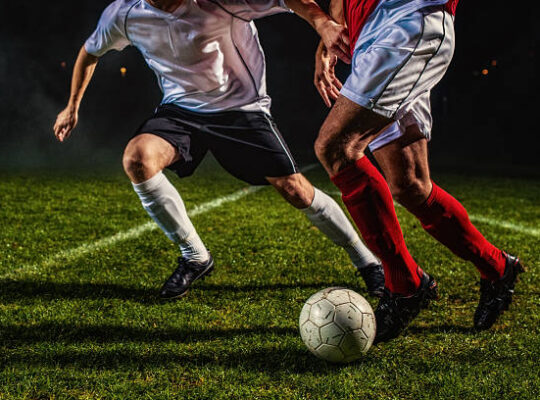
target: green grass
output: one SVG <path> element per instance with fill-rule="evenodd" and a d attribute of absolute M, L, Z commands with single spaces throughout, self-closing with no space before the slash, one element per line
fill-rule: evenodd
<path fill-rule="evenodd" d="M 476 271 L 429 237 L 407 211 L 397 209 L 409 247 L 419 263 L 439 279 L 443 299 L 419 316 L 404 336 L 371 350 L 362 361 L 341 367 L 315 359 L 305 348 L 298 333 L 297 319 L 304 301 L 316 291 L 332 285 L 347 286 L 365 294 L 364 286 L 355 277 L 345 254 L 310 226 L 304 215 L 282 202 L 274 191 L 267 188 L 194 218 L 194 223 L 218 262 L 213 276 L 195 286 L 188 297 L 178 302 L 161 302 L 155 293 L 173 268 L 177 249 L 157 230 L 83 256 L 46 262 L 47 257 L 146 223 L 148 219 L 126 179 L 117 170 L 111 174 L 79 174 L 75 172 L 44 174 L 3 173 L 0 185 L 0 399 L 437 399 L 538 398 L 540 394 L 540 307 L 538 262 L 540 213 L 540 183 L 534 180 L 436 175 L 437 181 L 461 200 L 473 216 L 514 223 L 517 230 L 486 223 L 477 224 L 488 238 L 499 246 L 522 257 L 530 269 L 517 288 L 514 305 L 491 331 L 474 334 L 470 328 L 478 290 Z M 193 178 L 180 181 L 173 178 L 189 208 L 242 189 L 245 185 L 228 176 L 209 162 Z M 317 186 L 334 194 L 335 190 L 320 168 L 307 174 Z"/>

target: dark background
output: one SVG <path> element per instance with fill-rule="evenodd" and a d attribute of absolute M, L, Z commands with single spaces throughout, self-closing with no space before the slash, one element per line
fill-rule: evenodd
<path fill-rule="evenodd" d="M 60 145 L 53 139 L 52 128 L 57 114 L 67 102 L 71 72 L 78 50 L 93 30 L 101 13 L 110 1 L 102 0 L 9 2 L 2 0 L 0 7 L 2 22 L 0 28 L 0 169 L 36 168 L 42 170 L 67 167 L 102 168 L 113 164 L 119 166 L 123 147 L 136 128 L 153 110 L 161 98 L 154 76 L 134 48 L 108 54 L 101 60 L 81 108 L 79 125 L 70 142 Z M 507 2 L 461 0 L 457 12 L 456 27 L 457 45 L 454 60 L 446 76 L 433 93 L 432 98 L 435 122 L 431 147 L 431 160 L 434 167 L 461 171 L 486 170 L 526 174 L 539 172 L 537 113 L 538 31 L 534 13 L 522 6 L 516 9 Z M 293 15 L 279 15 L 257 21 L 261 40 L 267 55 L 269 93 L 274 99 L 273 114 L 294 153 L 301 163 L 313 160 L 312 144 L 327 111 L 312 84 L 313 57 L 318 37 L 305 22 Z M 127 67 L 127 77 L 121 78 L 120 67 Z M 347 68 L 343 66 L 340 71 L 346 78 Z"/>

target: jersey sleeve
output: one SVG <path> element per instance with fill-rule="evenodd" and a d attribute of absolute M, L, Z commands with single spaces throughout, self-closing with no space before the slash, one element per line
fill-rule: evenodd
<path fill-rule="evenodd" d="M 235 16 L 235 17 L 247 20 L 252 20 L 279 13 L 292 12 L 285 3 L 285 0 L 217 0 L 227 12 Z"/>
<path fill-rule="evenodd" d="M 116 0 L 105 9 L 101 16 L 96 29 L 85 43 L 85 48 L 88 53 L 98 57 L 100 57 L 111 50 L 116 50 L 120 51 L 130 44 L 130 42 L 126 35 L 125 28 L 125 11 L 123 10 L 124 0 Z"/>

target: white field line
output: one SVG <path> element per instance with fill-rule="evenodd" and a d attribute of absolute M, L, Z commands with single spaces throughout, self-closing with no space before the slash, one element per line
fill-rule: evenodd
<path fill-rule="evenodd" d="M 61 261 L 68 262 L 96 252 L 105 248 L 111 247 L 120 242 L 138 238 L 144 234 L 159 228 L 153 221 L 151 221 L 135 227 L 126 231 L 121 231 L 114 235 L 92 242 L 83 244 L 75 248 L 64 250 L 44 258 L 39 262 L 35 264 L 26 264 L 6 274 L 0 276 L 0 279 L 6 279 L 13 278 L 22 272 L 27 273 L 36 272 L 41 269 L 49 267 Z M 264 188 L 264 186 L 258 186 L 241 189 L 229 195 L 204 203 L 194 208 L 188 212 L 189 217 L 194 217 L 212 210 L 226 203 L 234 202 L 250 194 L 258 191 Z"/>
<path fill-rule="evenodd" d="M 540 229 L 536 228 L 528 227 L 523 225 L 510 222 L 506 221 L 501 221 L 494 219 L 482 216 L 474 215 L 470 215 L 471 221 L 481 223 L 498 227 L 524 234 L 530 236 L 536 237 L 540 237 Z"/>
<path fill-rule="evenodd" d="M 15 269 L 4 275 L 0 275 L 0 279 L 10 279 L 14 278 L 21 273 L 32 273 L 56 264 L 61 261 L 66 262 L 72 261 L 105 248 L 111 247 L 120 242 L 138 238 L 144 234 L 159 228 L 152 220 L 128 230 L 119 232 L 114 235 L 89 243 L 85 243 L 75 248 L 64 250 L 52 255 L 46 257 L 39 262 L 34 264 L 26 264 Z M 206 213 L 227 203 L 235 202 L 251 194 L 260 191 L 268 186 L 253 186 L 241 189 L 233 193 L 199 205 L 188 211 L 188 217 L 194 217 Z M 303 168 L 301 172 L 306 172 L 317 167 L 317 164 L 312 164 Z"/>
<path fill-rule="evenodd" d="M 482 216 L 472 214 L 468 214 L 471 221 L 477 223 L 481 223 L 501 228 L 520 233 L 526 235 L 534 237 L 540 237 L 540 229 L 526 226 L 521 224 L 499 220 Z M 335 191 L 330 194 L 336 196 L 341 196 L 341 192 Z M 399 204 L 394 202 L 395 208 L 404 208 Z"/>

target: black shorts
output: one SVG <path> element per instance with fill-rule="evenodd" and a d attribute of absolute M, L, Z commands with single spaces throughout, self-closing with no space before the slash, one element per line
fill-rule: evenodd
<path fill-rule="evenodd" d="M 167 167 L 182 177 L 191 176 L 209 150 L 222 167 L 232 175 L 252 185 L 260 185 L 269 184 L 264 177 L 276 177 L 287 176 L 298 172 L 296 164 L 284 140 L 271 117 L 263 112 L 253 112 L 231 111 L 211 113 L 198 113 L 189 111 L 172 104 L 163 104 L 157 108 L 153 116 L 144 122 L 137 131 L 136 136 L 143 133 L 154 134 L 166 140 L 177 148 L 181 157 L 180 161 Z"/>

